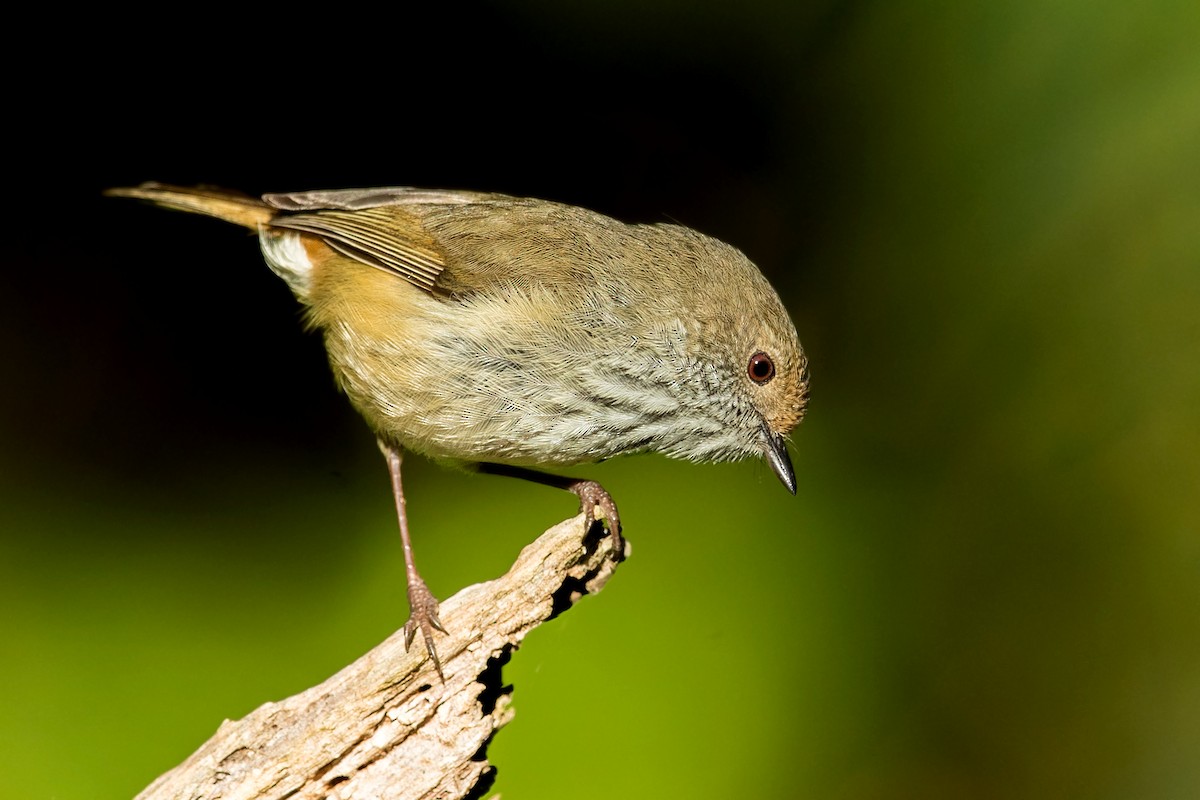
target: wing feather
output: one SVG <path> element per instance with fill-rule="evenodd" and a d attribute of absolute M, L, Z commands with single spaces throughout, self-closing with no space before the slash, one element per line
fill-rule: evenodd
<path fill-rule="evenodd" d="M 300 231 L 318 236 L 334 250 L 350 258 L 394 274 L 424 290 L 433 292 L 438 276 L 446 269 L 446 260 L 433 238 L 415 217 L 404 213 L 402 209 L 388 206 L 373 206 L 358 210 L 321 210 L 308 213 L 280 214 L 270 221 L 272 226 Z"/>
<path fill-rule="evenodd" d="M 342 210 L 355 211 L 384 206 L 417 204 L 440 205 L 456 205 L 491 201 L 503 196 L 487 193 L 463 191 L 422 189 L 410 187 L 376 187 L 371 188 L 336 190 L 320 190 L 286 193 L 275 193 L 263 195 L 262 200 L 268 205 L 279 210 L 293 212 L 327 210 Z"/>

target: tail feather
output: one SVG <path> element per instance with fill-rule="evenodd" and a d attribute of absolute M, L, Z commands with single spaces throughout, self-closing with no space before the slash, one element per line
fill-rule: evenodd
<path fill-rule="evenodd" d="M 257 231 L 262 226 L 268 224 L 278 212 L 259 199 L 231 191 L 204 187 L 180 187 L 150 182 L 136 187 L 107 189 L 104 195 L 148 200 L 167 208 L 210 216 Z"/>

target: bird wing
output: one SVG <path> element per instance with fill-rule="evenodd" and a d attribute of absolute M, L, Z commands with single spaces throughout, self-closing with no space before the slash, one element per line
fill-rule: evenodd
<path fill-rule="evenodd" d="M 446 259 L 436 242 L 416 217 L 386 205 L 355 210 L 328 210 L 278 215 L 271 220 L 272 227 L 299 231 L 317 236 L 335 251 L 349 258 L 396 275 L 426 291 L 433 292 L 438 276 L 446 269 Z"/>
<path fill-rule="evenodd" d="M 570 288 L 591 285 L 591 264 L 632 249 L 640 251 L 637 237 L 629 236 L 629 227 L 591 211 L 561 204 L 491 193 L 397 187 L 264 194 L 263 203 L 279 211 L 269 225 L 319 236 L 330 248 L 347 257 L 398 276 L 425 291 L 461 298 L 500 285 L 537 285 L 575 292 Z"/>
<path fill-rule="evenodd" d="M 503 195 L 477 192 L 420 189 L 409 187 L 377 187 L 372 188 L 265 194 L 262 202 L 280 212 L 270 222 L 273 227 L 295 230 L 318 236 L 332 249 L 349 258 L 394 274 L 424 290 L 433 292 L 438 279 L 447 270 L 447 258 L 437 239 L 424 224 L 430 208 L 471 205 L 484 206 L 513 199 Z"/>
<path fill-rule="evenodd" d="M 288 212 L 335 210 L 347 210 L 352 211 L 387 206 L 419 204 L 438 205 L 449 205 L 479 203 L 502 198 L 502 195 L 478 192 L 446 190 L 433 190 L 408 187 L 375 187 L 339 190 L 321 190 L 287 193 L 274 193 L 263 195 L 262 200 L 271 207 Z"/>

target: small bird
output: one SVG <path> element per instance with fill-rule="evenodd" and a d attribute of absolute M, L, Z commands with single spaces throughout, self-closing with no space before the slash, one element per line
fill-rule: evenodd
<path fill-rule="evenodd" d="M 589 528 L 599 507 L 621 558 L 625 551 L 617 505 L 599 483 L 540 472 L 647 450 L 686 460 L 711 462 L 763 456 L 786 488 L 795 494 L 795 479 L 785 439 L 805 415 L 809 383 L 807 361 L 793 324 L 773 287 L 741 252 L 722 242 L 674 224 L 630 225 L 579 207 L 500 194 L 394 187 L 269 194 L 259 199 L 228 191 L 150 183 L 105 192 L 221 219 L 256 231 L 264 259 L 304 306 L 308 325 L 322 332 L 335 379 L 374 432 L 389 467 L 404 553 L 410 614 L 404 628 L 406 650 L 420 630 L 432 663 L 442 675 L 432 630 L 444 632 L 437 601 L 415 567 L 400 470 L 404 450 L 482 472 L 515 476 L 577 494 Z"/>

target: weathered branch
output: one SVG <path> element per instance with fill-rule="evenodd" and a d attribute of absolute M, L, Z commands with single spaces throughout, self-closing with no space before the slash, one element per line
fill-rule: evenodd
<path fill-rule="evenodd" d="M 582 595 L 598 591 L 614 573 L 612 537 L 604 535 L 598 524 L 585 533 L 582 515 L 555 526 L 522 551 L 509 573 L 495 580 L 469 587 L 442 603 L 440 617 L 450 634 L 436 641 L 446 678 L 441 682 L 418 639 L 406 654 L 401 630 L 321 684 L 278 703 L 266 703 L 241 720 L 224 722 L 212 738 L 183 763 L 160 777 L 138 796 L 138 800 L 242 798 L 459 798 L 479 795 L 489 787 L 493 770 L 486 760 L 486 748 L 495 731 L 510 720 L 509 689 L 503 688 L 499 669 L 530 630 L 569 607 Z"/>

